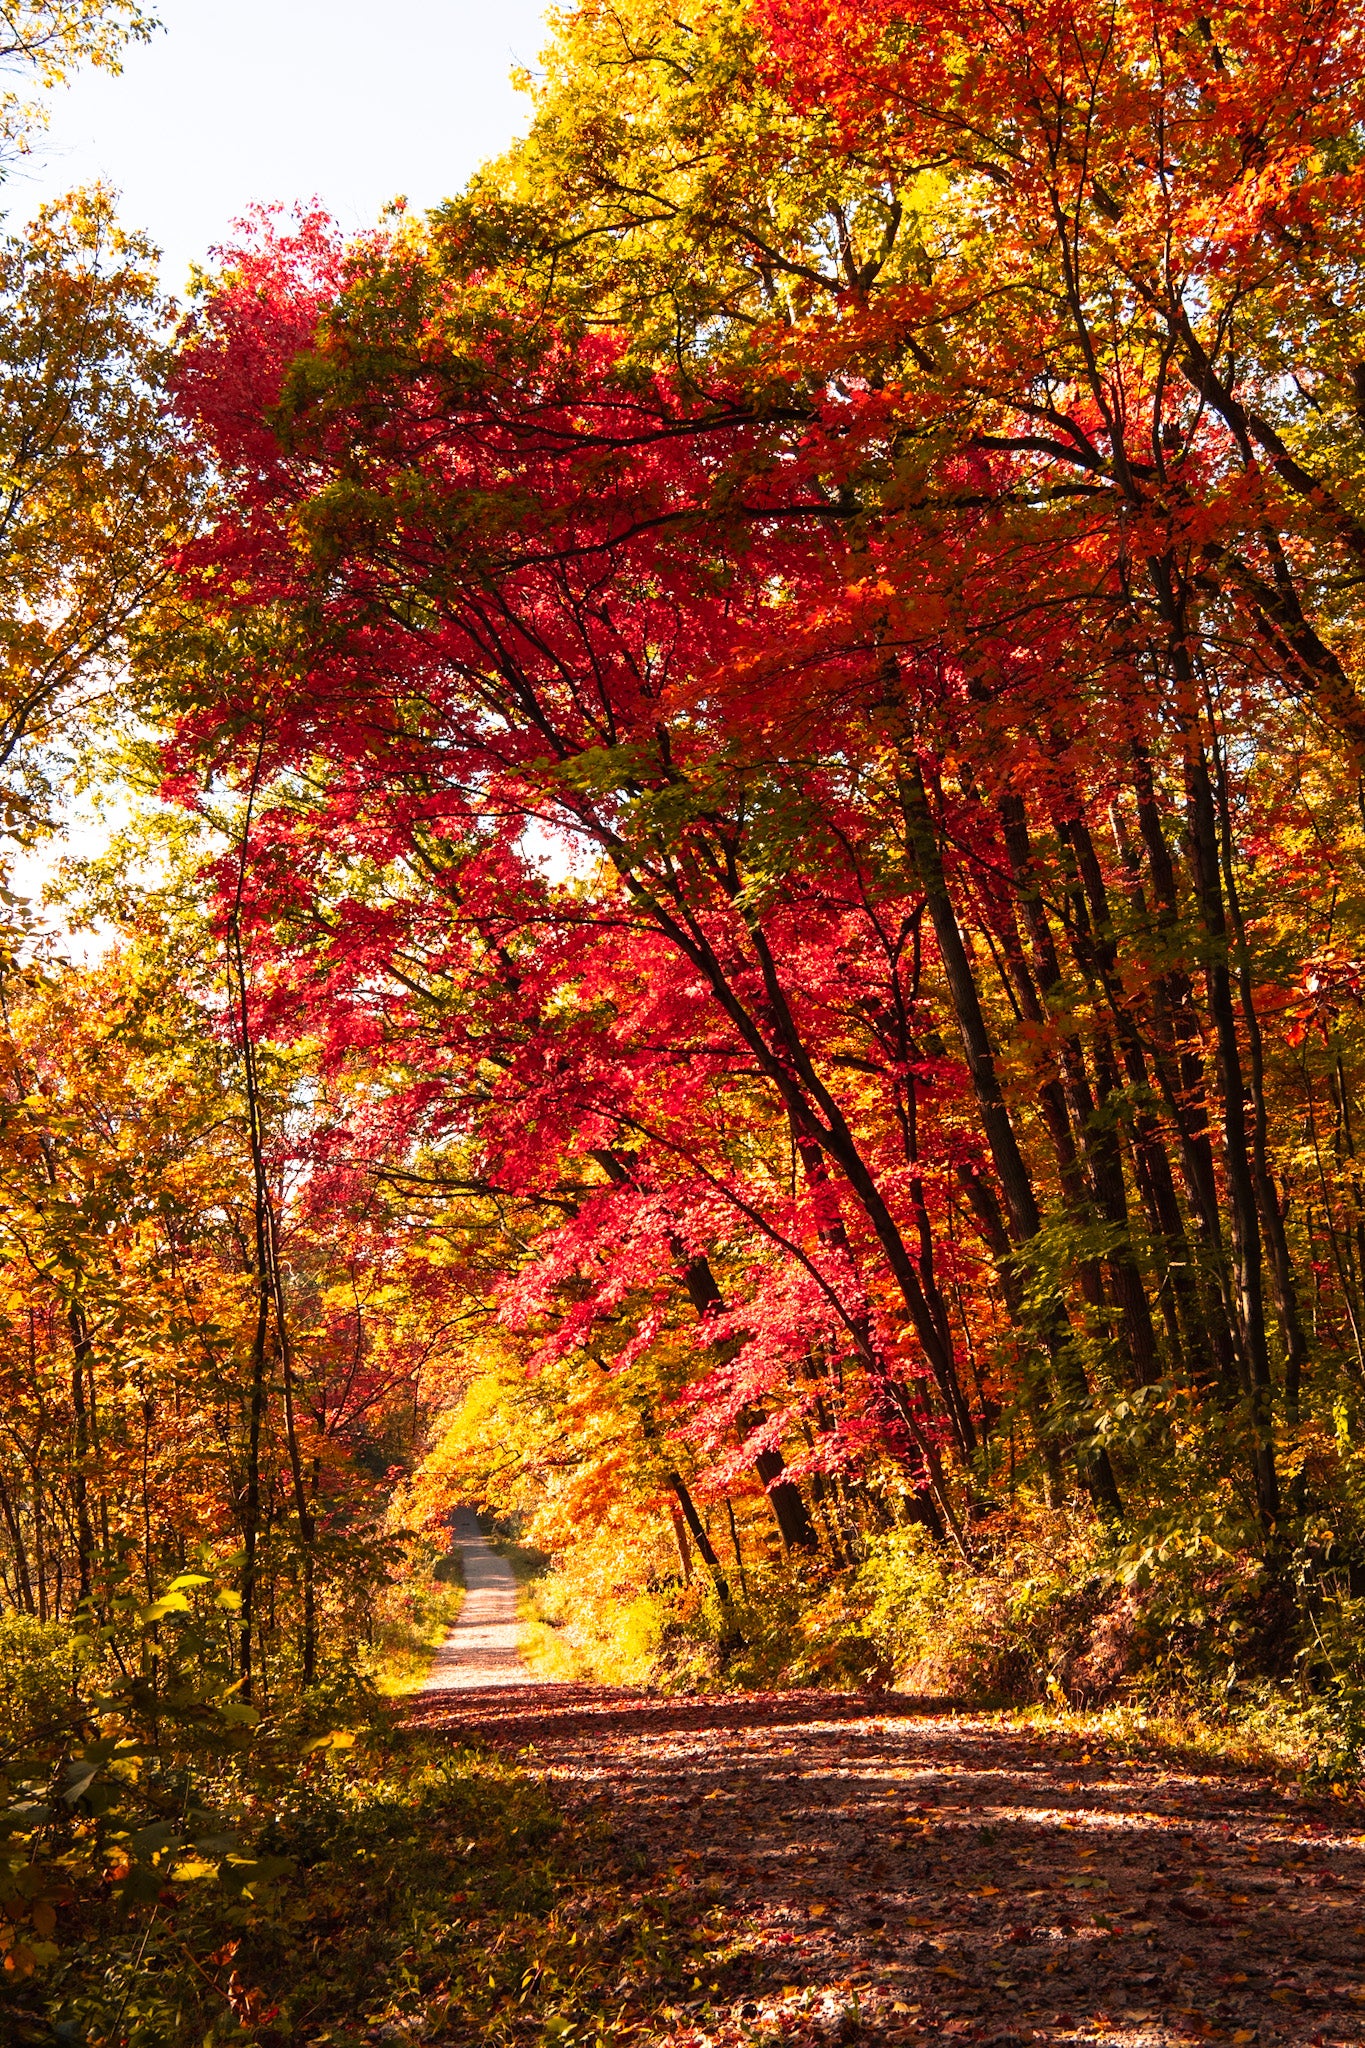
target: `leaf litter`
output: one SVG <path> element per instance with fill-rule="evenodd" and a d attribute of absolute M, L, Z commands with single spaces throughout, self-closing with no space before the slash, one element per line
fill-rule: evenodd
<path fill-rule="evenodd" d="M 1365 2041 L 1365 1818 L 1357 1806 L 1314 1802 L 1251 1774 L 1122 1757 L 995 1716 L 949 1713 L 897 1695 L 858 1696 L 811 1692 L 678 1699 L 613 1688 L 531 1684 L 523 1688 L 427 1695 L 409 1714 L 413 1727 L 486 1741 L 543 1777 L 552 1800 L 597 1842 L 595 1877 L 566 1908 L 605 1924 L 666 1898 L 670 1920 L 689 1929 L 686 1953 L 641 1943 L 602 2007 L 597 2033 L 675 2048 L 740 2048 L 740 2044 L 875 2040 L 952 2044 L 1096 2043 L 1148 2048 L 1204 2040 L 1254 2048 L 1326 2048 Z"/>

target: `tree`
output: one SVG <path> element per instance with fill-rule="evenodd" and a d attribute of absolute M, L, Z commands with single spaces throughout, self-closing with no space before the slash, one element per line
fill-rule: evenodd
<path fill-rule="evenodd" d="M 4 472 L 0 558 L 0 752 L 11 828 L 43 802 L 56 762 L 100 697 L 108 695 L 137 619 L 165 577 L 165 546 L 191 519 L 195 480 L 187 451 L 171 427 L 159 389 L 166 348 L 150 247 L 117 227 L 108 195 L 96 190 L 43 210 L 31 228 L 0 243 L 0 458 Z"/>
<path fill-rule="evenodd" d="M 227 481 L 231 510 L 183 556 L 183 606 L 161 675 L 179 774 L 242 774 L 249 730 L 270 788 L 253 841 L 251 912 L 296 1007 L 341 1062 L 373 1046 L 400 1069 L 394 1111 L 447 1153 L 449 1192 L 542 1219 L 508 1243 L 504 1314 L 553 1318 L 560 1356 L 611 1328 L 645 1357 L 687 1299 L 699 1317 L 690 1403 L 712 1452 L 791 1455 L 814 1418 L 812 1480 L 853 1456 L 970 1553 L 965 1514 L 1003 1412 L 1030 1431 L 1047 1493 L 1064 1491 L 1063 1453 L 1107 1517 L 1187 1513 L 1185 1429 L 1199 1431 L 1207 1499 L 1274 1555 L 1285 1523 L 1282 1459 L 1299 1475 L 1352 1356 L 1324 1331 L 1359 1325 L 1342 1181 L 1301 1147 L 1327 1116 L 1338 1160 L 1353 1156 L 1348 1079 L 1276 1019 L 1329 985 L 1327 1040 L 1350 1014 L 1349 974 L 1320 960 L 1353 956 L 1339 857 L 1303 852 L 1341 828 L 1355 775 L 1353 460 L 1345 458 L 1358 82 L 1348 22 L 1331 8 L 1210 17 L 1052 6 L 949 18 L 919 7 L 846 19 L 775 6 L 682 19 L 645 8 L 585 10 L 567 27 L 529 143 L 433 222 L 343 252 L 316 220 L 251 242 L 204 306 L 181 367 L 181 402 Z"/>

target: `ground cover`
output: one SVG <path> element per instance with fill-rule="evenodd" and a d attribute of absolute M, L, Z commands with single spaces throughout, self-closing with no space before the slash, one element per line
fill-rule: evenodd
<path fill-rule="evenodd" d="M 412 1713 L 425 1733 L 479 1731 L 488 1743 L 543 1775 L 549 1797 L 600 1845 L 593 1883 L 555 1907 L 561 1924 L 577 1915 L 598 1967 L 615 1949 L 622 1963 L 564 2024 L 625 2038 L 682 2044 L 874 2039 L 914 2042 L 1114 2042 L 1145 2048 L 1191 2038 L 1295 2047 L 1365 2038 L 1365 1988 L 1359 1967 L 1365 1916 L 1365 1817 L 1354 1803 L 1306 1797 L 1295 1784 L 1166 1749 L 1147 1757 L 1101 1747 L 1087 1727 L 927 1711 L 903 1698 L 800 1693 L 683 1700 L 584 1687 L 532 1687 L 509 1693 L 429 1695 Z M 644 1932 L 652 1923 L 673 1929 L 672 1945 L 653 1953 Z"/>
<path fill-rule="evenodd" d="M 827 2042 L 1109 2044 L 1151 2048 L 1200 2039 L 1258 2048 L 1322 2048 L 1365 2040 L 1365 1813 L 1357 1801 L 1307 1793 L 1289 1772 L 1241 1767 L 1175 1730 L 1089 1717 L 951 1712 L 900 1695 L 799 1691 L 677 1697 L 622 1688 L 533 1684 L 424 1694 L 377 1706 L 322 1749 L 268 1730 L 236 1762 L 236 1823 L 253 1860 L 240 1885 L 167 1873 L 157 1890 L 118 1897 L 117 1868 L 59 1908 L 55 1961 L 1 1991 L 0 2038 L 47 2048 L 381 2048 L 381 2044 L 660 2044 L 660 2048 L 813 2048 Z"/>

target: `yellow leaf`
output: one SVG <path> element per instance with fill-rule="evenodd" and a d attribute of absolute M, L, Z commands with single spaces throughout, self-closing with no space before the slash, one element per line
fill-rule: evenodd
<path fill-rule="evenodd" d="M 308 1745 L 309 1752 L 331 1749 L 348 1749 L 354 1746 L 357 1733 L 353 1730 L 337 1729 L 317 1739 Z"/>
<path fill-rule="evenodd" d="M 153 1623 L 172 1613 L 190 1612 L 189 1600 L 183 1592 L 171 1592 L 139 1610 L 138 1620 L 141 1624 L 146 1625 Z"/>

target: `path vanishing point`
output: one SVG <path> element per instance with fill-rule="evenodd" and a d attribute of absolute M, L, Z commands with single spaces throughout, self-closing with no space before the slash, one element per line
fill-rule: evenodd
<path fill-rule="evenodd" d="M 520 1654 L 516 1580 L 508 1563 L 488 1548 L 472 1509 L 458 1509 L 452 1522 L 452 1540 L 462 1554 L 466 1590 L 457 1621 L 439 1650 L 421 1691 L 428 1692 L 530 1684 L 533 1678 Z"/>

